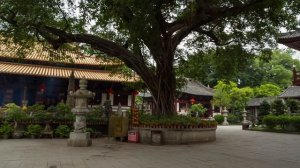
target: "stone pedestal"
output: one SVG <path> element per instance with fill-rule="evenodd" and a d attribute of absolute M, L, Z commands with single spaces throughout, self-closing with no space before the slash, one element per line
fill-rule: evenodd
<path fill-rule="evenodd" d="M 70 134 L 70 138 L 68 140 L 68 146 L 79 147 L 85 147 L 90 146 L 92 145 L 92 141 L 90 137 L 90 133 L 88 132 L 79 133 L 77 132 L 71 132 Z"/>

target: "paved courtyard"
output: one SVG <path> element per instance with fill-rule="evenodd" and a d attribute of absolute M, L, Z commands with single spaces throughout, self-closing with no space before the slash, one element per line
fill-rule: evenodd
<path fill-rule="evenodd" d="M 35 140 L 27 139 L 20 139 L 0 140 L 0 168 L 102 168 L 222 168 L 240 168 L 244 167 L 251 168 L 300 168 L 300 135 L 272 133 L 249 131 L 242 131 L 240 126 L 222 126 L 218 128 L 216 142 L 200 144 L 172 146 L 155 146 L 115 142 L 104 138 L 100 139 L 93 139 L 93 147 L 66 147 L 66 139 L 39 139 Z"/>

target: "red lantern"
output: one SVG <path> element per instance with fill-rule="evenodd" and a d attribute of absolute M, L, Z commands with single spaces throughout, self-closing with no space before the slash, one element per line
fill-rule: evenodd
<path fill-rule="evenodd" d="M 40 92 L 44 92 L 45 90 L 45 84 L 41 84 L 40 86 L 39 84 L 39 90 Z"/>
<path fill-rule="evenodd" d="M 139 92 L 135 90 L 136 91 L 134 91 L 131 93 L 135 96 L 139 94 Z"/>
<path fill-rule="evenodd" d="M 114 89 L 110 88 L 107 90 L 108 94 L 113 94 L 113 90 Z"/>
<path fill-rule="evenodd" d="M 193 104 L 197 101 L 193 98 L 190 99 L 191 104 Z"/>

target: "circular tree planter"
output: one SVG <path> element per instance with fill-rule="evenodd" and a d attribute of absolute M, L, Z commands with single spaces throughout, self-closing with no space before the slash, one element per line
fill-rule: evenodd
<path fill-rule="evenodd" d="M 137 127 L 132 128 L 139 131 L 140 138 L 140 142 L 144 144 L 156 144 L 157 146 L 157 139 L 160 139 L 161 144 L 186 144 L 195 143 L 208 142 L 212 142 L 216 140 L 216 127 L 208 128 L 155 128 Z M 161 135 L 156 135 L 159 133 Z"/>

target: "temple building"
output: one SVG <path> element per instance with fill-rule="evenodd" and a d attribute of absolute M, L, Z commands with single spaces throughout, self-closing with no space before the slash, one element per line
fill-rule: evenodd
<path fill-rule="evenodd" d="M 211 104 L 211 101 L 213 97 L 213 89 L 205 86 L 200 82 L 194 80 L 188 79 L 187 82 L 186 86 L 181 89 L 177 91 L 178 95 L 176 101 L 176 109 L 177 113 L 181 114 L 182 113 L 186 113 L 191 105 L 194 104 L 201 103 L 207 110 L 204 117 L 208 117 L 213 115 L 213 108 Z"/>
<path fill-rule="evenodd" d="M 123 64 L 119 61 L 105 61 L 95 56 L 87 56 L 79 52 L 68 51 L 65 52 L 46 50 L 42 46 L 36 45 L 33 50 L 29 50 L 23 53 L 24 58 L 20 59 L 20 46 L 15 44 L 0 42 L 0 107 L 8 103 L 15 103 L 22 106 L 32 105 L 38 103 L 48 106 L 54 105 L 60 102 L 66 102 L 68 98 L 68 92 L 78 89 L 78 80 L 85 77 L 88 81 L 88 89 L 96 93 L 95 98 L 89 103 L 92 105 L 98 105 L 102 104 L 107 100 L 111 100 L 111 104 L 116 107 L 120 104 L 123 108 L 128 109 L 134 104 L 134 97 L 137 92 L 128 87 L 125 83 L 136 82 L 139 78 L 134 76 L 128 77 L 118 74 L 113 74 L 112 70 Z M 66 59 L 61 59 L 63 57 Z"/>
<path fill-rule="evenodd" d="M 293 79 L 292 86 L 290 86 L 281 93 L 278 97 L 281 98 L 286 99 L 290 98 L 295 99 L 300 99 L 300 72 L 296 70 L 295 66 L 293 69 Z M 286 33 L 283 33 L 281 37 L 278 39 L 278 43 L 280 43 L 296 50 L 300 51 L 300 28 L 298 28 L 294 31 Z"/>
<path fill-rule="evenodd" d="M 182 88 L 177 90 L 176 98 L 175 103 L 175 107 L 177 114 L 186 115 L 188 114 L 189 109 L 191 105 L 199 103 L 203 105 L 207 110 L 205 114 L 205 118 L 213 115 L 213 106 L 211 105 L 211 101 L 213 97 L 213 89 L 205 86 L 200 82 L 194 80 L 188 79 L 186 85 Z M 151 94 L 148 92 L 144 92 L 146 93 L 142 93 L 138 94 L 143 98 L 143 107 L 140 107 L 141 110 L 151 113 L 153 109 L 154 108 L 155 108 Z"/>

